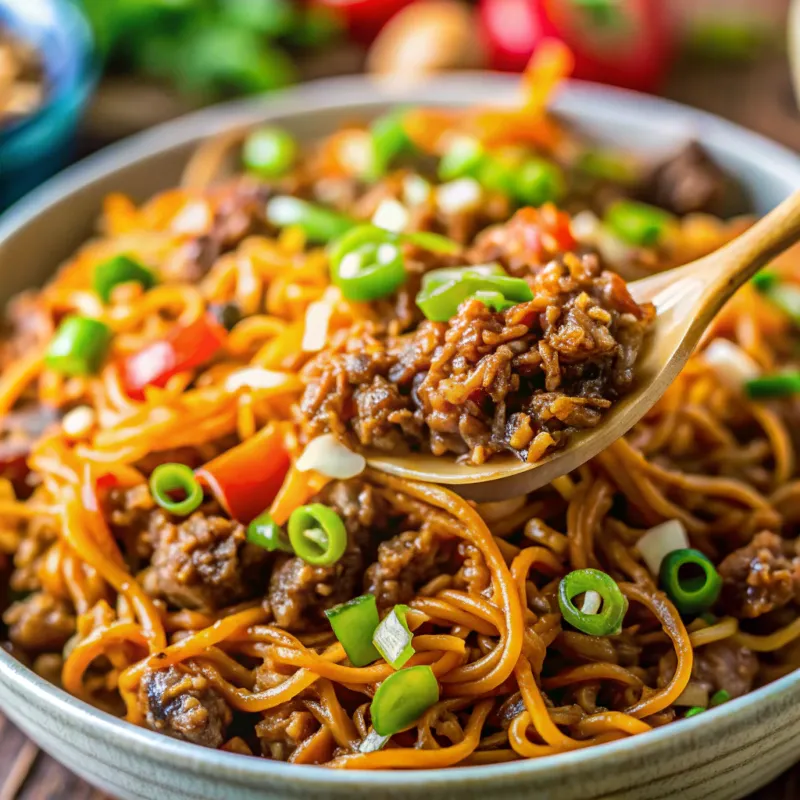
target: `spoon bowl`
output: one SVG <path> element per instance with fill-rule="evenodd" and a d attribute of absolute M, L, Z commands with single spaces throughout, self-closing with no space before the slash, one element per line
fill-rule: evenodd
<path fill-rule="evenodd" d="M 653 302 L 657 312 L 654 327 L 647 338 L 637 361 L 635 383 L 626 395 L 614 403 L 596 427 L 572 434 L 565 447 L 533 463 L 523 462 L 509 454 L 498 455 L 479 465 L 461 464 L 453 458 L 421 453 L 393 455 L 372 451 L 367 453 L 368 463 L 378 470 L 407 479 L 446 485 L 469 499 L 481 502 L 503 500 L 533 491 L 572 471 L 601 452 L 628 431 L 652 408 L 684 366 L 715 316 L 735 291 L 775 256 L 800 240 L 800 194 L 799 190 L 741 235 L 718 250 L 688 264 L 629 284 L 628 288 L 637 303 Z"/>

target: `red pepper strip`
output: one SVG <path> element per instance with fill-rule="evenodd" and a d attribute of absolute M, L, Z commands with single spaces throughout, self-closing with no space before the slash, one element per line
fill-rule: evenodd
<path fill-rule="evenodd" d="M 207 362 L 219 349 L 224 343 L 227 332 L 211 315 L 207 314 L 188 325 L 175 327 L 166 338 L 152 343 L 139 352 L 127 357 L 122 366 L 124 385 L 129 396 L 133 399 L 144 400 L 144 387 L 149 386 L 164 387 L 172 376 Z"/>
<path fill-rule="evenodd" d="M 284 443 L 283 435 L 274 427 L 267 427 L 259 433 L 222 454 L 196 470 L 195 475 L 200 482 L 210 489 L 231 517 L 246 524 L 268 508 L 279 491 L 290 465 L 290 458 Z"/>

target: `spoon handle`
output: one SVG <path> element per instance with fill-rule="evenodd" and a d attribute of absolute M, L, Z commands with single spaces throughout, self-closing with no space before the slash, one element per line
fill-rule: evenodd
<path fill-rule="evenodd" d="M 797 191 L 735 239 L 712 253 L 688 264 L 632 283 L 629 288 L 637 302 L 653 300 L 669 289 L 692 288 L 687 297 L 691 297 L 694 314 L 704 318 L 717 312 L 739 287 L 754 275 L 773 258 L 800 240 L 800 191 Z"/>
<path fill-rule="evenodd" d="M 749 279 L 773 258 L 800 240 L 800 191 L 796 191 L 778 206 L 738 237 L 713 254 L 701 260 L 707 264 L 713 261 L 718 280 L 731 282 L 734 290 Z"/>

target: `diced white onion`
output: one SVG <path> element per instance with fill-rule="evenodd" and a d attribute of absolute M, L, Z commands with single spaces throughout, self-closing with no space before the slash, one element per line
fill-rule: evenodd
<path fill-rule="evenodd" d="M 511 515 L 522 508 L 525 504 L 527 497 L 523 495 L 512 499 L 492 502 L 479 503 L 478 507 L 478 511 L 483 519 L 490 524 L 501 520 Z"/>
<path fill-rule="evenodd" d="M 406 648 L 410 645 L 412 637 L 409 631 L 398 616 L 396 607 L 384 618 L 376 629 L 373 638 L 373 643 L 385 660 L 397 668 L 403 665 L 395 663 L 401 656 Z"/>
<path fill-rule="evenodd" d="M 360 753 L 368 753 L 378 751 L 384 747 L 391 737 L 389 736 L 383 736 L 379 734 L 373 729 L 368 734 L 360 744 L 358 749 Z"/>
<path fill-rule="evenodd" d="M 581 611 L 585 614 L 597 614 L 602 605 L 602 597 L 596 590 L 588 590 L 584 595 Z"/>
<path fill-rule="evenodd" d="M 385 198 L 378 206 L 372 217 L 372 223 L 376 226 L 391 232 L 400 233 L 407 227 L 409 220 L 409 213 L 405 206 L 397 200 L 393 198 Z"/>
<path fill-rule="evenodd" d="M 649 570 L 654 576 L 658 576 L 662 561 L 669 553 L 676 550 L 688 548 L 690 544 L 683 523 L 675 518 L 652 528 L 637 542 L 637 548 Z"/>
<path fill-rule="evenodd" d="M 363 456 L 350 450 L 344 445 L 332 434 L 325 434 L 310 441 L 296 463 L 296 467 L 300 472 L 315 471 L 335 479 L 346 479 L 354 477 L 362 473 L 366 466 L 366 461 Z"/>
<path fill-rule="evenodd" d="M 709 697 L 708 690 L 704 685 L 692 680 L 687 685 L 679 697 L 672 702 L 677 706 L 699 707 L 707 708 L 709 704 Z"/>
<path fill-rule="evenodd" d="M 260 367 L 248 367 L 234 372 L 227 376 L 225 383 L 225 390 L 232 393 L 241 389 L 264 390 L 274 389 L 288 383 L 294 383 L 295 376 L 282 372 L 270 370 Z"/>
<path fill-rule="evenodd" d="M 301 346 L 302 352 L 317 352 L 323 349 L 327 342 L 330 323 L 334 308 L 332 303 L 325 299 L 309 303 L 305 315 L 304 332 Z"/>
<path fill-rule="evenodd" d="M 575 215 L 571 221 L 571 231 L 574 238 L 578 241 L 587 244 L 594 244 L 600 231 L 601 225 L 600 219 L 591 210 L 584 210 Z"/>
<path fill-rule="evenodd" d="M 716 376 L 725 386 L 739 392 L 744 384 L 759 377 L 761 373 L 760 365 L 743 350 L 734 343 L 722 338 L 713 339 L 703 352 L 702 357 L 706 364 L 712 369 Z"/>
<path fill-rule="evenodd" d="M 598 251 L 604 260 L 613 266 L 626 264 L 634 259 L 636 254 L 636 249 L 628 245 L 618 237 L 601 225 L 597 233 L 594 243 Z"/>
<path fill-rule="evenodd" d="M 86 405 L 80 405 L 66 413 L 62 420 L 62 429 L 67 436 L 73 439 L 78 439 L 83 438 L 88 435 L 95 426 L 97 421 L 97 416 L 94 409 Z"/>
<path fill-rule="evenodd" d="M 441 213 L 452 214 L 474 210 L 480 207 L 483 195 L 482 187 L 477 181 L 471 178 L 462 178 L 438 186 L 436 190 L 436 202 Z"/>
<path fill-rule="evenodd" d="M 365 130 L 351 130 L 340 139 L 337 155 L 340 162 L 351 174 L 362 175 L 368 171 L 372 158 L 372 141 L 369 132 Z"/>
<path fill-rule="evenodd" d="M 413 206 L 420 205 L 428 201 L 432 192 L 432 187 L 430 183 L 420 176 L 415 174 L 410 174 L 403 179 L 403 197 L 404 201 L 407 206 Z"/>

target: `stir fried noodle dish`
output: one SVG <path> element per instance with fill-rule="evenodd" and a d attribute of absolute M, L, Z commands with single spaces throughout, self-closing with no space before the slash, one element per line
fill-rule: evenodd
<path fill-rule="evenodd" d="M 548 96 L 569 69 L 569 56 L 554 45 L 539 51 L 524 76 L 520 106 L 450 110 L 403 108 L 300 145 L 281 127 L 238 130 L 203 144 L 187 166 L 182 184 L 138 205 L 122 195 L 108 196 L 94 236 L 42 287 L 10 302 L 0 349 L 0 574 L 3 647 L 34 671 L 95 707 L 179 740 L 256 757 L 343 769 L 436 768 L 537 758 L 646 733 L 744 695 L 800 665 L 800 484 L 796 461 L 800 423 L 800 271 L 790 255 L 761 273 L 726 306 L 676 382 L 633 430 L 582 468 L 525 497 L 473 504 L 444 488 L 390 477 L 367 467 L 369 452 L 424 453 L 474 466 L 499 457 L 534 462 L 566 446 L 573 433 L 602 424 L 607 410 L 632 387 L 656 310 L 633 301 L 627 283 L 711 252 L 751 224 L 734 183 L 695 142 L 676 152 L 631 155 L 594 143 L 545 108 Z"/>

